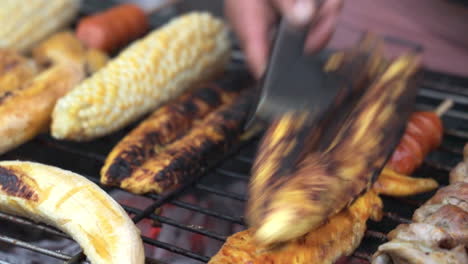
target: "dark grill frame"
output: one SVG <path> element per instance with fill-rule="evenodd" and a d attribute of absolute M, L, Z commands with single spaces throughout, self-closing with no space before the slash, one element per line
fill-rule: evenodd
<path fill-rule="evenodd" d="M 454 100 L 454 107 L 444 115 L 445 136 L 441 147 L 426 158 L 423 166 L 413 176 L 433 177 L 442 185 L 447 184 L 448 172 L 461 158 L 463 145 L 468 141 L 468 78 L 425 70 L 417 103 L 417 108 L 425 110 L 432 109 L 445 99 L 450 98 Z M 232 167 L 244 168 L 249 167 L 253 159 L 255 146 L 260 138 L 258 134 L 252 139 L 241 144 L 221 161 L 216 164 L 203 175 L 195 176 L 188 182 L 176 189 L 164 195 L 149 194 L 144 196 L 153 200 L 152 204 L 142 210 L 128 206 L 122 206 L 126 211 L 133 215 L 132 219 L 136 224 L 144 219 L 150 219 L 220 241 L 224 241 L 228 237 L 200 227 L 196 227 L 179 223 L 177 219 L 168 218 L 154 214 L 154 210 L 164 205 L 169 204 L 215 218 L 219 220 L 244 225 L 243 217 L 238 215 L 228 215 L 194 204 L 178 200 L 183 194 L 195 189 L 198 191 L 212 194 L 229 199 L 245 202 L 246 198 L 244 194 L 230 193 L 211 187 L 199 182 L 205 178 L 214 177 L 225 177 L 237 180 L 248 181 L 249 177 L 246 171 L 233 170 Z M 118 133 L 92 143 L 74 143 L 55 140 L 46 135 L 42 135 L 30 142 L 0 157 L 1 160 L 12 159 L 33 160 L 47 164 L 54 165 L 80 173 L 95 183 L 99 184 L 98 174 L 106 154 L 117 141 L 128 132 L 130 128 L 126 128 Z M 368 261 L 378 245 L 386 241 L 386 233 L 401 223 L 409 223 L 413 211 L 418 207 L 435 192 L 408 198 L 383 197 L 385 207 L 384 219 L 378 223 L 369 221 L 368 229 L 360 246 L 352 256 Z M 27 242 L 18 240 L 0 233 L 0 243 L 13 245 L 31 250 L 70 263 L 80 263 L 83 259 L 83 253 L 72 256 L 39 247 Z M 0 220 L 35 229 L 45 233 L 60 237 L 69 238 L 69 236 L 53 228 L 18 217 L 0 213 Z M 203 262 L 208 262 L 211 257 L 197 254 L 186 249 L 143 236 L 144 243 L 150 245 Z M 86 1 L 90 5 L 85 5 L 84 13 L 108 7 L 111 3 L 103 1 Z M 48 152 L 62 153 L 63 158 L 56 160 L 57 154 L 53 158 Z M 227 161 L 243 165 L 225 167 Z M 147 263 L 163 263 L 153 259 L 147 259 Z M 115 189 L 99 185 L 107 192 Z M 393 39 L 393 41 L 405 43 L 404 40 Z M 86 169 L 79 164 L 90 164 Z M 392 37 L 388 37 L 387 41 L 392 41 Z M 75 158 L 80 162 L 74 163 Z"/>

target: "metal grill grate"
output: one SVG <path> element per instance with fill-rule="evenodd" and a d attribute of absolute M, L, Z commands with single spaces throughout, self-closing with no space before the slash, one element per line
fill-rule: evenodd
<path fill-rule="evenodd" d="M 218 241 L 224 241 L 229 234 L 220 234 L 206 227 L 183 224 L 180 219 L 160 216 L 154 213 L 155 209 L 167 204 L 189 211 L 205 215 L 215 220 L 244 226 L 241 211 L 236 214 L 227 214 L 199 204 L 181 200 L 185 194 L 192 192 L 213 195 L 223 199 L 232 200 L 242 203 L 246 200 L 245 193 L 233 193 L 224 189 L 225 185 L 211 185 L 221 177 L 223 181 L 234 182 L 247 182 L 249 178 L 248 174 L 258 141 L 258 136 L 248 142 L 244 142 L 221 162 L 202 175 L 194 178 L 176 190 L 163 195 L 145 195 L 152 202 L 144 208 L 137 208 L 133 206 L 123 205 L 124 209 L 130 214 L 136 224 L 146 220 L 158 221 L 164 225 L 191 232 Z M 441 147 L 427 157 L 423 166 L 415 173 L 415 177 L 433 177 L 443 185 L 448 184 L 447 173 L 461 158 L 463 145 L 468 141 L 468 79 L 429 71 L 425 71 L 417 103 L 419 109 L 433 109 L 445 99 L 450 97 L 455 103 L 454 107 L 443 116 L 445 128 L 445 136 Z M 36 139 L 0 157 L 1 160 L 13 159 L 30 160 L 56 166 L 82 174 L 94 182 L 98 184 L 98 175 L 106 155 L 111 149 L 131 128 L 127 128 L 115 134 L 90 143 L 78 143 L 57 141 L 46 135 L 41 135 Z M 378 246 L 386 240 L 385 234 L 401 223 L 408 223 L 414 210 L 434 194 L 429 193 L 404 199 L 384 197 L 384 219 L 380 222 L 370 222 L 365 237 L 360 246 L 352 256 L 367 261 Z M 80 263 L 84 256 L 80 253 L 73 255 L 40 247 L 33 241 L 22 241 L 14 238 L 16 234 L 10 234 L 5 230 L 0 230 L 0 246 L 21 247 L 55 259 L 67 261 L 67 263 Z M 53 228 L 0 212 L 0 226 L 7 224 L 21 227 L 36 234 L 53 236 L 70 239 L 67 235 Z M 172 252 L 196 261 L 207 262 L 211 256 L 200 255 L 188 249 L 144 236 L 143 239 L 145 244 Z M 88 6 L 83 12 L 89 12 L 103 7 Z M 156 260 L 147 258 L 147 263 L 163 263 Z M 103 187 L 106 191 L 111 192 L 116 189 Z M 0 259 L 0 263 L 6 263 Z"/>

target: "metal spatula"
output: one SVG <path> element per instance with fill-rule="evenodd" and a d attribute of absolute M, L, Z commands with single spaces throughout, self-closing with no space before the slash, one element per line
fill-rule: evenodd
<path fill-rule="evenodd" d="M 289 25 L 284 17 L 280 23 L 267 70 L 258 88 L 258 99 L 251 112 L 247 124 L 247 128 L 252 124 L 254 120 L 269 122 L 282 115 L 287 112 L 306 112 L 309 116 L 308 120 L 313 121 L 325 112 L 338 94 L 339 94 L 341 89 L 346 89 L 344 83 L 343 76 L 339 76 L 333 73 L 325 73 L 323 70 L 325 62 L 327 58 L 327 53 L 323 51 L 313 55 L 306 55 L 304 52 L 304 45 L 309 27 L 299 29 Z"/>

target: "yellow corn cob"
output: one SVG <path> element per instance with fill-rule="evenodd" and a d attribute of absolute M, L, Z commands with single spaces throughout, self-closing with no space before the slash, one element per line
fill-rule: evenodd
<path fill-rule="evenodd" d="M 58 101 L 53 113 L 52 134 L 55 138 L 77 140 L 88 140 L 108 134 L 119 129 L 157 107 L 168 100 L 178 95 L 187 88 L 210 77 L 224 68 L 228 61 L 230 48 L 227 29 L 223 22 L 206 13 L 195 12 L 182 16 L 171 21 L 160 29 L 153 32 L 144 38 L 135 42 L 117 57 L 111 61 L 102 69 L 79 85 L 74 90 Z"/>
<path fill-rule="evenodd" d="M 21 51 L 28 51 L 36 43 L 44 39 L 49 35 L 64 27 L 74 18 L 78 11 L 82 0 L 30 0 L 26 1 L 10 0 L 0 0 L 0 47 L 12 48 Z"/>

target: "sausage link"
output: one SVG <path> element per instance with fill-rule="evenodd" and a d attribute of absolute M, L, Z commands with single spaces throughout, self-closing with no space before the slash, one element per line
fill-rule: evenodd
<path fill-rule="evenodd" d="M 137 6 L 132 4 L 123 4 L 107 10 L 101 13 L 83 18 L 78 24 L 76 32 L 78 38 L 86 45 L 91 48 L 99 49 L 106 52 L 111 52 L 125 45 L 146 33 L 149 28 L 149 21 L 144 11 Z"/>
<path fill-rule="evenodd" d="M 420 166 L 423 161 L 425 156 L 431 151 L 438 147 L 441 143 L 443 134 L 443 127 L 440 119 L 434 112 L 416 112 L 411 115 L 404 135 L 400 143 L 397 147 L 388 163 L 388 166 L 395 171 L 402 174 L 411 174 L 416 168 Z"/>

